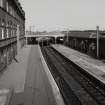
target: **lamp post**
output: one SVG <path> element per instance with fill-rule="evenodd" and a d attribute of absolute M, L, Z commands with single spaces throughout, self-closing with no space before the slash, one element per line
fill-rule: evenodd
<path fill-rule="evenodd" d="M 96 27 L 97 33 L 97 59 L 99 56 L 99 26 Z"/>
<path fill-rule="evenodd" d="M 55 46 L 57 44 L 56 41 L 56 35 L 55 38 Z"/>
<path fill-rule="evenodd" d="M 30 34 L 31 36 L 31 26 L 29 26 Z"/>
<path fill-rule="evenodd" d="M 67 44 L 68 46 L 69 38 L 69 29 L 67 29 Z"/>

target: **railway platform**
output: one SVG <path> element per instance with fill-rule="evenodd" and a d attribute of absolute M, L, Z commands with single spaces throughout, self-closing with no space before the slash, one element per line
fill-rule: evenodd
<path fill-rule="evenodd" d="M 16 57 L 16 59 L 19 61 L 17 62 L 14 60 L 7 68 L 4 72 L 0 74 L 0 87 L 5 88 L 5 87 L 7 88 L 11 87 L 15 89 L 14 90 L 15 93 L 11 103 L 11 105 L 64 105 L 63 99 L 57 86 L 49 70 L 42 54 L 39 46 L 37 45 L 32 45 L 34 46 L 29 45 L 20 50 L 19 54 Z"/>
<path fill-rule="evenodd" d="M 24 96 L 25 94 L 24 101 L 25 99 L 24 104 L 25 105 L 64 105 L 63 100 L 61 96 L 58 88 L 47 66 L 46 62 L 45 62 L 39 46 L 37 45 L 33 45 L 35 46 L 32 46 L 30 54 L 28 63 L 26 80 L 24 92 L 25 92 Z"/>
<path fill-rule="evenodd" d="M 78 65 L 78 66 L 82 68 L 87 72 L 100 81 L 105 84 L 105 63 L 99 60 L 93 58 L 87 55 L 72 49 L 62 45 L 52 45 L 52 47 L 58 51 L 60 53 L 70 60 L 74 63 Z"/>

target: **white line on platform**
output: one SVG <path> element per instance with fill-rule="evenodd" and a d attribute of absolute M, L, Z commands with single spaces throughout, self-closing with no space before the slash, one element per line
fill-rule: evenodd
<path fill-rule="evenodd" d="M 43 56 L 41 50 L 39 46 L 39 50 L 42 63 L 45 71 L 47 75 L 52 88 L 53 93 L 56 101 L 57 105 L 65 105 L 64 102 L 63 98 L 62 97 L 59 89 L 50 71 Z"/>

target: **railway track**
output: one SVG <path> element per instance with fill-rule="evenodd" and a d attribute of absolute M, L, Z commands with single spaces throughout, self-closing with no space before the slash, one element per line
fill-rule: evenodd
<path fill-rule="evenodd" d="M 50 70 L 59 88 L 64 99 L 66 105 L 105 105 L 105 92 L 103 86 L 103 84 L 99 84 L 101 83 L 93 78 L 93 77 L 86 73 L 79 67 L 74 64 L 56 51 L 53 48 L 49 47 L 41 47 L 42 52 Z"/>

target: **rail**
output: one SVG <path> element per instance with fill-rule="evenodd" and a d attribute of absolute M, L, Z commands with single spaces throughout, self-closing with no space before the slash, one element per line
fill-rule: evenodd
<path fill-rule="evenodd" d="M 41 49 L 46 61 L 51 72 L 64 98 L 66 105 L 105 105 L 105 93 L 104 88 L 105 86 L 101 82 L 94 78 L 83 70 L 83 69 L 77 66 L 77 65 L 70 61 L 55 50 L 53 48 L 49 47 L 41 47 Z"/>

